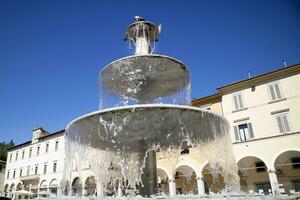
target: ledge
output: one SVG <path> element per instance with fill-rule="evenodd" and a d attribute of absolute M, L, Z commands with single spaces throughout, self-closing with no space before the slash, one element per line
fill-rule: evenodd
<path fill-rule="evenodd" d="M 276 135 L 267 137 L 258 138 L 244 141 L 239 141 L 231 143 L 234 144 L 246 143 L 255 141 L 269 139 L 278 137 L 282 137 L 296 134 L 300 134 L 299 130 L 298 132 L 294 132 L 283 134 Z"/>
<path fill-rule="evenodd" d="M 246 110 L 249 108 L 246 107 L 244 108 L 238 109 L 231 112 L 233 113 Z"/>
<path fill-rule="evenodd" d="M 276 103 L 279 102 L 287 100 L 287 98 L 284 98 L 280 99 L 268 102 L 268 104 Z"/>

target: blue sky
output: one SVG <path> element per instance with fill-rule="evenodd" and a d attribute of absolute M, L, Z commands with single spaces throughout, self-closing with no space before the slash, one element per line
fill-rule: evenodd
<path fill-rule="evenodd" d="M 156 52 L 174 57 L 182 61 L 190 68 L 192 75 L 192 97 L 196 98 L 215 93 L 217 87 L 247 78 L 248 70 L 253 76 L 281 68 L 284 57 L 288 65 L 300 63 L 300 2 L 287 0 L 283 1 L 252 0 L 232 1 L 211 0 L 191 1 L 186 0 L 178 1 L 136 1 L 60 0 L 28 0 L 24 1 L 0 0 L 0 141 L 8 141 L 13 138 L 16 143 L 25 142 L 31 138 L 31 130 L 39 125 L 51 132 L 65 128 L 68 122 L 79 116 L 98 109 L 99 90 L 97 77 L 99 71 L 107 64 L 118 58 L 129 55 L 128 44 L 123 41 L 125 28 L 132 22 L 135 15 L 139 15 L 156 23 L 162 23 L 162 31 L 156 48 Z"/>

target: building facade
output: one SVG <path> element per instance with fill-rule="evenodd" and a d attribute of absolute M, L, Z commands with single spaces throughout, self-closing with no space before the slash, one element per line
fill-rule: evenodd
<path fill-rule="evenodd" d="M 13 192 L 20 190 L 26 190 L 32 192 L 36 197 L 38 194 L 43 197 L 43 194 L 51 193 L 58 194 L 59 184 L 62 179 L 65 155 L 64 146 L 64 131 L 60 131 L 52 134 L 47 133 L 44 129 L 38 128 L 33 130 L 32 136 L 32 140 L 9 149 L 7 159 L 5 175 L 5 181 L 3 190 L 4 196 L 16 196 Z M 16 195 L 20 198 L 24 197 L 21 195 Z"/>
<path fill-rule="evenodd" d="M 300 64 L 298 64 L 244 80 L 218 88 L 218 93 L 209 96 L 193 100 L 192 105 L 225 117 L 231 126 L 230 132 L 233 151 L 239 171 L 241 190 L 247 193 L 282 194 L 292 194 L 300 191 Z M 4 194 L 8 196 L 13 194 L 15 190 L 25 189 L 38 194 L 52 193 L 57 194 L 59 189 L 59 184 L 62 179 L 64 162 L 64 130 L 50 135 L 41 128 L 33 131 L 32 141 L 16 146 L 9 151 L 5 175 Z M 157 152 L 157 166 L 159 191 L 172 196 L 179 193 L 186 193 L 203 194 L 213 192 L 221 192 L 225 185 L 222 174 L 211 170 L 205 157 L 197 148 L 183 143 L 181 149 L 168 154 Z M 75 169 L 72 175 L 73 179 L 70 187 L 72 194 L 87 195 L 99 194 L 102 189 L 97 184 L 87 164 L 86 170 L 80 176 Z M 117 183 L 115 190 L 119 187 Z"/>

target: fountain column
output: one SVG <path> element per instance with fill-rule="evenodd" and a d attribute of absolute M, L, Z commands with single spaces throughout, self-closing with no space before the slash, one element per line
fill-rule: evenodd
<path fill-rule="evenodd" d="M 156 152 L 153 150 L 147 150 L 147 146 L 145 143 L 144 148 L 145 146 L 145 150 L 141 152 L 141 155 L 142 163 L 144 163 L 144 166 L 143 171 L 141 175 L 142 182 L 140 185 L 140 194 L 145 197 L 150 197 L 150 195 L 155 194 L 158 192 L 157 177 L 156 155 Z"/>

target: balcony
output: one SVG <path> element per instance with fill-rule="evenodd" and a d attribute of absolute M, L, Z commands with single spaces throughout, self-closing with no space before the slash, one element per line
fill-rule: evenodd
<path fill-rule="evenodd" d="M 38 174 L 36 174 L 34 175 L 23 176 L 19 178 L 21 179 L 19 180 L 24 181 L 39 180 L 40 179 L 40 175 Z"/>

